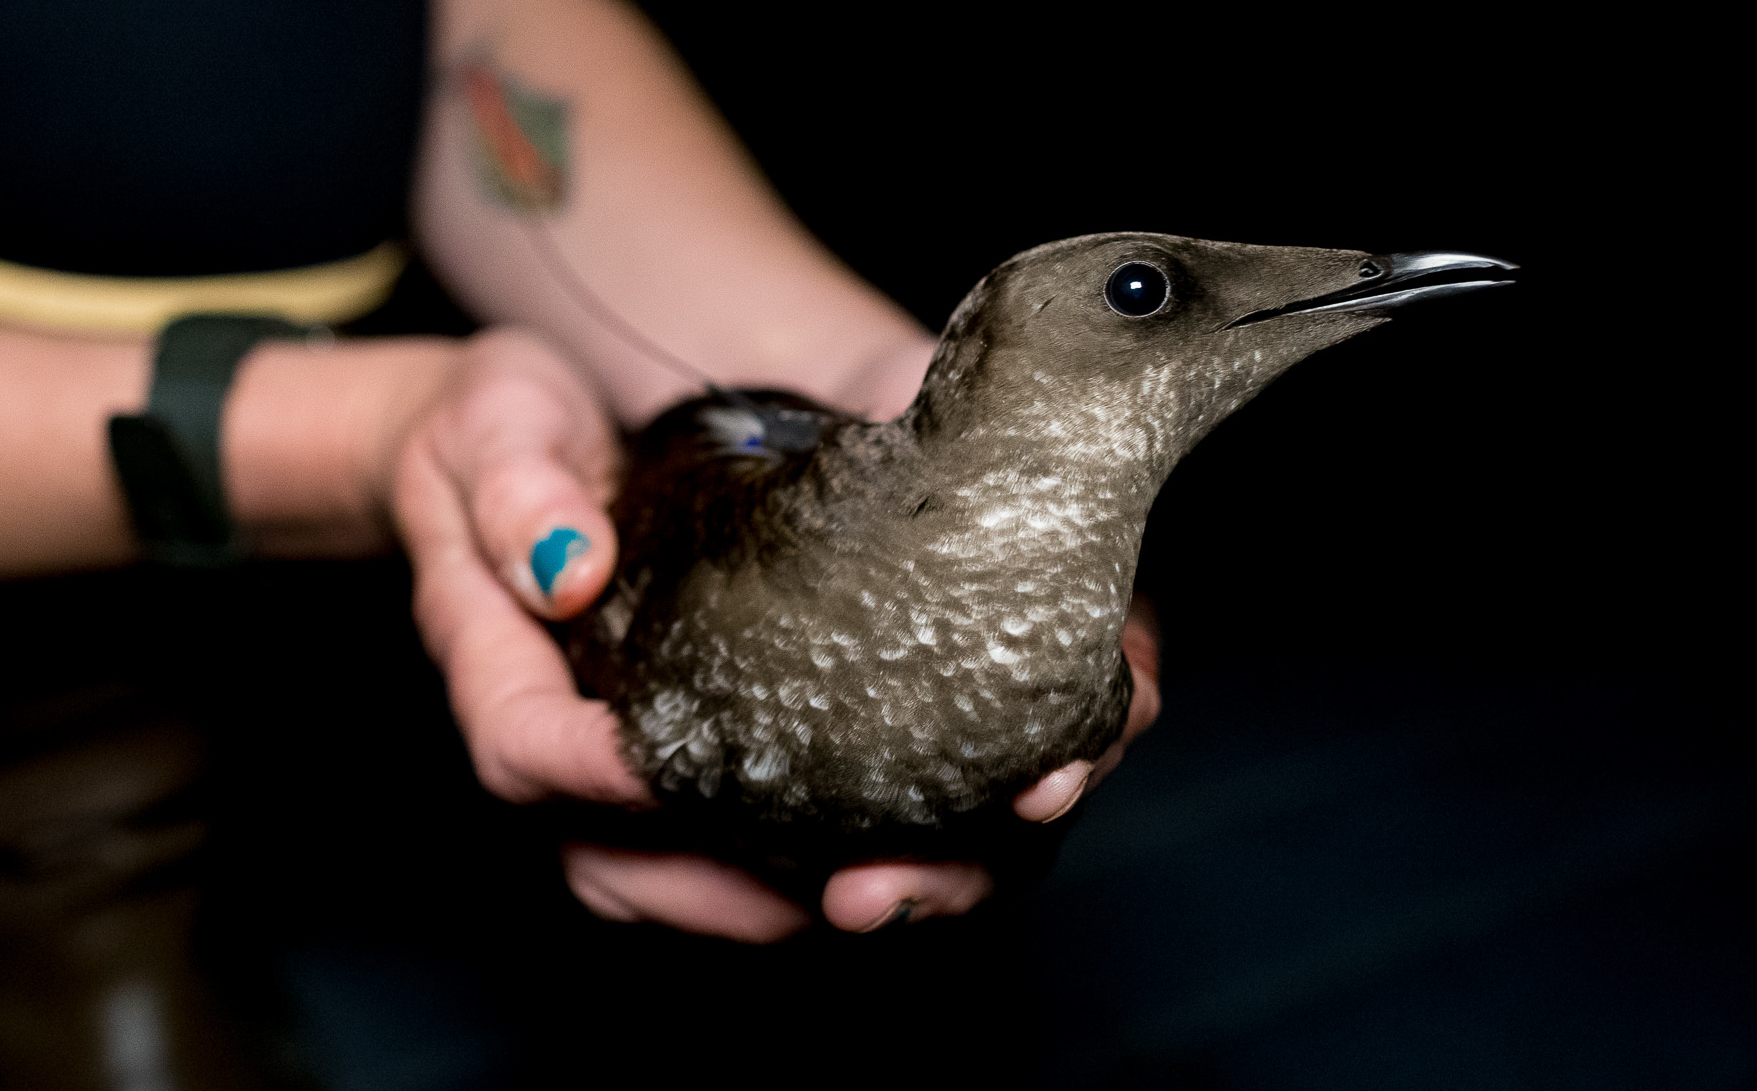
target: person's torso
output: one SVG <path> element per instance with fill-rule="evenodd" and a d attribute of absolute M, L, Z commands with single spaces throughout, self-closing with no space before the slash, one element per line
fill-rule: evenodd
<path fill-rule="evenodd" d="M 11 0 L 0 6 L 0 260 L 81 273 L 158 277 L 291 268 L 349 257 L 402 233 L 423 88 L 426 17 L 423 0 L 182 0 Z"/>

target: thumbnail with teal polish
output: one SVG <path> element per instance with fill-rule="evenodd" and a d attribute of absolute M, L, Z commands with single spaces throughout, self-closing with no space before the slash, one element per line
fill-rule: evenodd
<path fill-rule="evenodd" d="M 550 593 L 555 581 L 569 562 L 590 548 L 590 538 L 570 527 L 561 527 L 552 531 L 533 547 L 530 561 L 533 574 L 541 590 L 546 594 Z"/>

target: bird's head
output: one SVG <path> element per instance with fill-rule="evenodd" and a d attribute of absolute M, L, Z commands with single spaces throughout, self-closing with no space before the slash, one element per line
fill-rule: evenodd
<path fill-rule="evenodd" d="M 1022 253 L 998 267 L 971 292 L 953 316 L 916 405 L 922 432 L 957 435 L 1000 433 L 1049 440 L 1059 451 L 1101 459 L 1145 459 L 1164 472 L 1208 430 L 1298 360 L 1384 322 L 1389 309 L 1413 301 L 1507 283 L 1511 263 L 1475 255 L 1433 252 L 1375 255 L 1353 251 L 1224 243 L 1151 233 L 1111 233 L 1056 241 Z"/>

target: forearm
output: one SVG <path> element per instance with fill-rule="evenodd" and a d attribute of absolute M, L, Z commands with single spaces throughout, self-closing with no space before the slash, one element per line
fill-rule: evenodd
<path fill-rule="evenodd" d="M 16 332 L 0 325 L 0 576 L 18 576 L 115 565 L 132 559 L 136 546 L 109 459 L 104 423 L 111 414 L 137 412 L 146 399 L 149 345 L 143 340 L 99 341 Z"/>
<path fill-rule="evenodd" d="M 242 362 L 222 414 L 221 461 L 228 505 L 256 552 L 270 555 L 358 555 L 386 548 L 391 541 L 384 501 L 396 443 L 442 388 L 456 355 L 456 346 L 433 339 L 344 343 L 323 351 L 288 342 L 264 342 Z M 110 459 L 105 426 L 110 415 L 140 412 L 148 397 L 150 343 L 144 339 L 105 341 L 0 328 L 0 577 L 48 574 L 117 565 L 133 560 L 139 551 Z"/>
<path fill-rule="evenodd" d="M 931 340 L 906 314 L 835 260 L 785 210 L 675 57 L 639 16 L 611 0 L 454 0 L 442 5 L 435 49 L 442 82 L 433 98 L 417 191 L 420 234 L 443 277 L 484 318 L 540 328 L 588 366 L 621 420 L 635 423 L 698 388 L 651 359 L 581 307 L 539 257 L 529 231 L 544 231 L 589 289 L 621 318 L 670 352 L 729 385 L 785 385 L 854 410 L 889 415 L 909 402 L 925 366 Z M 480 127 L 464 97 L 458 71 L 466 63 L 480 63 L 561 109 L 561 191 L 550 209 L 511 208 L 479 175 Z"/>

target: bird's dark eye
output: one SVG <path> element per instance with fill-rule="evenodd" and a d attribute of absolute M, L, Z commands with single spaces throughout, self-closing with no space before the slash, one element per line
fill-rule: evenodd
<path fill-rule="evenodd" d="M 1383 270 L 1376 262 L 1369 260 L 1363 262 L 1359 270 L 1359 276 L 1364 279 L 1374 278 L 1382 275 Z"/>
<path fill-rule="evenodd" d="M 1106 301 L 1113 310 L 1120 314 L 1131 317 L 1142 317 L 1158 312 L 1169 297 L 1169 283 L 1165 273 L 1156 266 L 1143 262 L 1128 262 L 1114 271 L 1106 287 Z"/>

